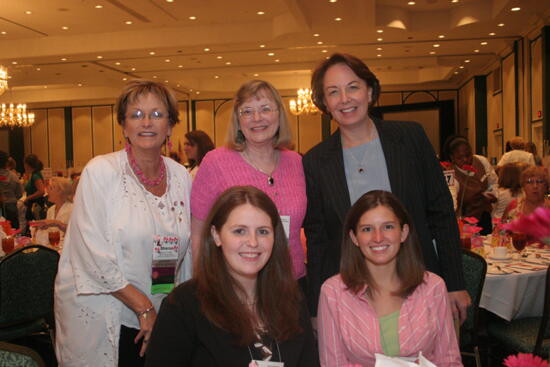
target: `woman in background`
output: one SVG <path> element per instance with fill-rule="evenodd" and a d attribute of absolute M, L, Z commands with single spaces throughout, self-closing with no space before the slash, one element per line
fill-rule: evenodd
<path fill-rule="evenodd" d="M 344 228 L 340 274 L 328 279 L 322 286 L 318 313 L 319 352 L 322 366 L 330 367 L 348 365 L 375 366 L 375 353 L 395 357 L 417 357 L 419 352 L 438 367 L 462 366 L 451 310 L 448 301 L 445 284 L 440 277 L 424 269 L 420 247 L 411 220 L 404 207 L 393 194 L 378 189 L 361 196 L 348 212 Z"/>
<path fill-rule="evenodd" d="M 34 221 L 33 226 L 37 229 L 47 229 L 52 227 L 56 227 L 65 232 L 72 212 L 73 206 L 72 200 L 74 192 L 73 191 L 73 183 L 69 179 L 61 177 L 53 177 L 49 180 L 48 189 L 48 201 L 54 204 L 47 210 L 46 220 Z"/>
<path fill-rule="evenodd" d="M 502 166 L 499 170 L 498 185 L 493 192 L 497 199 L 493 206 L 492 218 L 501 218 L 506 208 L 512 200 L 516 199 L 522 192 L 521 182 L 520 178 L 522 171 L 528 167 L 528 164 L 518 162 L 516 163 L 509 163 Z"/>
<path fill-rule="evenodd" d="M 252 186 L 235 186 L 222 193 L 214 204 L 205 222 L 200 242 L 201 249 L 192 280 L 177 287 L 163 303 L 156 322 L 147 354 L 147 366 L 234 367 L 248 366 L 253 361 L 281 362 L 286 367 L 312 367 L 318 365 L 318 357 L 306 305 L 295 280 L 292 275 L 288 244 L 277 208 L 265 193 Z"/>
<path fill-rule="evenodd" d="M 0 203 L 2 211 L 2 216 L 7 220 L 11 222 L 11 227 L 17 229 L 19 228 L 19 215 L 17 205 L 18 198 L 21 198 L 23 190 L 18 178 L 10 169 L 8 166 L 8 162 L 9 157 L 7 153 L 3 151 L 0 151 Z"/>
<path fill-rule="evenodd" d="M 207 153 L 215 148 L 214 144 L 208 135 L 204 131 L 198 130 L 194 130 L 185 134 L 184 149 L 189 164 L 188 168 L 191 176 L 194 179 L 198 171 L 200 165 L 204 157 Z"/>
<path fill-rule="evenodd" d="M 45 183 L 41 172 L 43 168 L 43 164 L 35 154 L 30 154 L 25 157 L 24 161 L 25 175 L 26 183 L 24 187 L 26 193 L 26 197 L 24 201 L 26 208 L 26 217 L 27 221 L 43 219 L 45 217 L 42 215 L 45 205 L 45 200 L 44 196 L 45 192 Z M 37 204 L 35 209 L 33 212 L 33 204 Z"/>
<path fill-rule="evenodd" d="M 546 196 L 549 186 L 549 175 L 545 168 L 541 166 L 530 166 L 522 172 L 520 177 L 523 195 L 510 202 L 504 213 L 502 218 L 507 221 L 516 219 L 523 215 L 529 215 L 539 206 L 550 207 L 550 199 Z"/>

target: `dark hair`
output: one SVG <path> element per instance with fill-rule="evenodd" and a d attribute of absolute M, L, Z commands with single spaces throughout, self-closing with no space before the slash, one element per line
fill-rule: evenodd
<path fill-rule="evenodd" d="M 3 151 L 0 150 L 0 168 L 5 169 L 7 166 L 8 161 L 9 157 L 7 153 Z"/>
<path fill-rule="evenodd" d="M 215 148 L 214 144 L 208 134 L 201 130 L 193 130 L 185 134 L 185 138 L 189 141 L 189 143 L 197 147 L 197 159 L 189 159 L 190 169 L 201 164 L 202 160 L 207 153 Z"/>
<path fill-rule="evenodd" d="M 117 112 L 117 122 L 122 126 L 124 126 L 128 104 L 136 102 L 138 98 L 144 95 L 152 94 L 159 98 L 166 108 L 168 113 L 169 124 L 173 126 L 180 121 L 176 98 L 171 90 L 163 84 L 143 79 L 136 79 L 128 82 L 122 91 L 116 102 L 115 109 Z"/>
<path fill-rule="evenodd" d="M 499 187 L 506 188 L 510 190 L 513 196 L 517 196 L 521 191 L 521 184 L 520 177 L 523 170 L 528 167 L 528 164 L 519 162 L 513 163 L 508 163 L 504 165 L 499 168 L 498 177 L 498 183 Z"/>
<path fill-rule="evenodd" d="M 356 75 L 366 83 L 367 87 L 371 88 L 372 92 L 371 106 L 375 104 L 379 97 L 381 89 L 379 81 L 375 75 L 362 60 L 356 57 L 348 54 L 340 53 L 335 53 L 319 64 L 313 73 L 311 82 L 312 96 L 313 101 L 318 108 L 325 113 L 329 113 L 324 101 L 325 97 L 324 92 L 324 78 L 327 71 L 330 67 L 336 64 L 344 64 L 350 68 Z"/>
<path fill-rule="evenodd" d="M 450 135 L 445 141 L 443 147 L 443 153 L 442 160 L 446 160 L 451 161 L 452 156 L 459 147 L 463 145 L 467 145 L 471 150 L 471 146 L 467 138 L 461 135 Z"/>
<path fill-rule="evenodd" d="M 193 278 L 197 285 L 197 293 L 203 315 L 214 324 L 235 336 L 238 345 L 248 345 L 256 339 L 252 314 L 243 304 L 238 295 L 244 292 L 243 288 L 230 274 L 221 248 L 217 246 L 212 235 L 212 226 L 219 232 L 234 209 L 247 203 L 263 211 L 270 217 L 274 232 L 274 242 L 271 256 L 262 270 L 258 273 L 256 287 L 256 302 L 258 315 L 266 331 L 278 341 L 283 341 L 300 332 L 299 316 L 300 294 L 296 281 L 293 276 L 286 236 L 276 206 L 264 192 L 252 186 L 236 186 L 227 190 L 219 196 L 209 213 L 201 235 L 200 252 L 194 272 Z"/>
<path fill-rule="evenodd" d="M 412 222 L 406 210 L 396 196 L 389 192 L 380 190 L 373 190 L 361 196 L 351 208 L 348 213 L 345 221 L 341 253 L 340 272 L 342 280 L 350 291 L 356 294 L 368 285 L 367 292 L 379 289 L 365 262 L 364 256 L 360 248 L 353 243 L 349 232 L 357 233 L 357 228 L 360 218 L 367 212 L 379 206 L 383 206 L 391 210 L 397 218 L 401 227 L 408 224 L 409 234 L 400 247 L 396 260 L 396 267 L 397 275 L 401 283 L 401 287 L 394 295 L 405 297 L 410 294 L 423 282 L 425 269 L 419 242 Z"/>
<path fill-rule="evenodd" d="M 35 154 L 30 154 L 25 157 L 24 162 L 26 164 L 30 167 L 32 168 L 33 172 L 37 172 L 42 170 L 43 168 L 43 164 Z"/>

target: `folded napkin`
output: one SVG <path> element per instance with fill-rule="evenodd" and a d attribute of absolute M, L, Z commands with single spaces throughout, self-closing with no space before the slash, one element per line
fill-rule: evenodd
<path fill-rule="evenodd" d="M 418 358 L 412 357 L 390 357 L 380 354 L 375 353 L 376 360 L 375 367 L 430 367 L 437 367 L 437 366 L 424 357 L 420 351 Z M 418 361 L 418 363 L 415 362 Z"/>

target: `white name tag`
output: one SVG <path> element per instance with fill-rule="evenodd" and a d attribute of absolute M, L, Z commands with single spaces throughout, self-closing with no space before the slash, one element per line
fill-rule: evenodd
<path fill-rule="evenodd" d="M 445 179 L 446 181 L 448 186 L 454 186 L 455 184 L 455 179 L 454 170 L 447 170 L 445 171 L 444 172 Z"/>
<path fill-rule="evenodd" d="M 290 216 L 286 215 L 281 215 L 280 217 L 287 240 L 289 240 L 290 228 Z"/>
<path fill-rule="evenodd" d="M 255 363 L 257 367 L 284 367 L 284 362 L 265 361 L 263 361 L 253 360 L 252 363 Z"/>

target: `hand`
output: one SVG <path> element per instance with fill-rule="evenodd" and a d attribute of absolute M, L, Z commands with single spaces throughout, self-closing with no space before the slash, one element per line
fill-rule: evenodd
<path fill-rule="evenodd" d="M 460 291 L 448 292 L 450 304 L 454 319 L 460 320 L 461 325 L 466 320 L 467 316 L 467 309 L 471 304 L 471 300 L 469 294 L 464 290 Z"/>
<path fill-rule="evenodd" d="M 157 314 L 154 308 L 152 310 L 139 317 L 138 317 L 140 324 L 140 330 L 133 342 L 137 344 L 140 339 L 143 338 L 142 346 L 139 353 L 140 357 L 143 357 L 146 351 L 151 334 L 156 318 Z"/>

